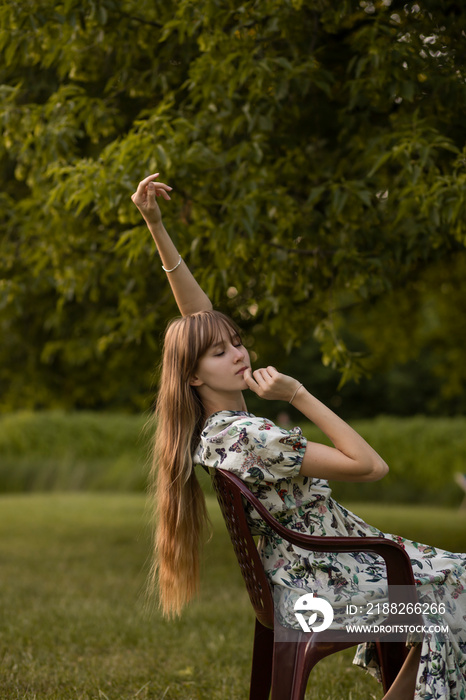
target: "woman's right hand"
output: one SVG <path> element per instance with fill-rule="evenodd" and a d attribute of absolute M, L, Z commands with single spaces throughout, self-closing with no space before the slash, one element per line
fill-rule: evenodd
<path fill-rule="evenodd" d="M 278 400 L 289 401 L 296 394 L 297 390 L 303 385 L 292 377 L 278 372 L 273 366 L 268 366 L 267 368 L 263 368 L 253 371 L 249 367 L 244 373 L 244 379 L 249 388 L 260 397 L 269 400 Z"/>
<path fill-rule="evenodd" d="M 155 197 L 161 196 L 167 200 L 171 199 L 168 193 L 173 189 L 171 187 L 163 183 L 155 181 L 159 174 L 157 173 L 147 177 L 140 182 L 135 193 L 131 197 L 133 202 L 139 210 L 148 225 L 155 225 L 161 222 L 162 218 L 161 212 Z"/>

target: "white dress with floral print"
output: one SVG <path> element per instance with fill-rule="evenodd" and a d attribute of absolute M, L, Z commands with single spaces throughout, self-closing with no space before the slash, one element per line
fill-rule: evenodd
<path fill-rule="evenodd" d="M 416 700 L 432 700 L 443 699 L 466 700 L 466 554 L 455 554 L 380 532 L 334 501 L 327 481 L 300 476 L 299 472 L 306 447 L 306 439 L 298 428 L 289 431 L 278 427 L 268 420 L 245 412 L 221 411 L 210 416 L 206 423 L 193 462 L 213 469 L 220 467 L 234 473 L 244 480 L 273 516 L 289 529 L 299 532 L 325 536 L 376 536 L 388 538 L 401 544 L 410 556 L 420 600 L 442 601 L 447 612 L 433 622 L 448 622 L 449 632 L 424 635 L 415 696 Z M 270 530 L 251 508 L 248 517 L 254 534 L 260 534 L 259 548 L 264 566 L 275 593 L 283 593 L 280 606 L 284 624 L 295 627 L 294 601 L 306 592 L 317 594 L 325 592 L 337 612 L 338 605 L 373 600 L 387 600 L 385 564 L 381 558 L 369 553 L 342 554 L 309 552 L 285 542 Z M 360 644 L 354 662 L 379 675 L 372 644 Z M 338 626 L 337 613 L 333 625 Z"/>

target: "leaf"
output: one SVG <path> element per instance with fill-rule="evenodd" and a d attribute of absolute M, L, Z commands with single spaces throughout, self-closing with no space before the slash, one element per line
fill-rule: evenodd
<path fill-rule="evenodd" d="M 0 263 L 2 285 L 0 331 L 6 347 L 0 349 L 0 393 L 10 405 L 22 406 L 22 391 L 28 391 L 28 405 L 122 406 L 140 409 L 147 397 L 148 376 L 160 356 L 160 332 L 177 308 L 154 252 L 152 239 L 130 197 L 144 175 L 155 171 L 174 187 L 170 201 L 159 200 L 164 225 L 205 290 L 244 324 L 263 360 L 298 347 L 303 352 L 314 327 L 324 363 L 339 372 L 343 383 L 357 380 L 367 368 L 424 357 L 431 376 L 443 376 L 441 393 L 465 390 L 464 333 L 449 318 L 461 318 L 463 296 L 458 292 L 448 308 L 443 302 L 453 263 L 464 251 L 464 81 L 452 48 L 463 42 L 461 20 L 420 10 L 401 14 L 398 22 L 380 2 L 371 14 L 343 0 L 318 4 L 307 12 L 301 1 L 246 3 L 233 7 L 217 2 L 181 0 L 172 5 L 146 0 L 129 11 L 108 0 L 83 7 L 72 0 L 56 5 L 33 0 L 26 13 L 19 3 L 3 3 L 0 48 L 3 69 L 0 91 L 1 151 L 3 161 L 0 214 L 6 237 Z M 422 56 L 423 37 L 435 36 L 443 51 Z M 407 341 L 396 335 L 405 317 Z M 231 286 L 239 291 L 232 300 L 225 294 Z"/>

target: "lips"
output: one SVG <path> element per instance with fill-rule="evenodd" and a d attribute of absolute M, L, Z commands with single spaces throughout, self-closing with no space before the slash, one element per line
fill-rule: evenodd
<path fill-rule="evenodd" d="M 236 375 L 244 373 L 244 371 L 248 369 L 248 366 L 246 366 L 242 367 L 236 374 L 238 374 Z"/>

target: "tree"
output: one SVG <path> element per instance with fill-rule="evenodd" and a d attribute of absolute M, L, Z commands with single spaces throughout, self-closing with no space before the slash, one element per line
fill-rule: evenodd
<path fill-rule="evenodd" d="M 184 257 L 213 301 L 238 318 L 257 355 L 265 358 L 271 332 L 279 352 L 292 349 L 313 329 L 325 363 L 341 368 L 343 382 L 364 372 L 368 347 L 377 354 L 381 345 L 353 331 L 355 346 L 344 341 L 351 318 L 401 294 L 408 299 L 426 270 L 448 264 L 464 251 L 465 178 L 464 155 L 465 70 L 463 45 L 466 14 L 459 3 L 446 0 L 428 2 L 296 0 L 181 0 L 172 6 L 157 0 L 30 2 L 5 4 L 0 10 L 2 156 L 0 209 L 3 223 L 1 302 L 2 343 L 0 381 L 4 405 L 134 406 L 147 404 L 148 378 L 159 355 L 159 333 L 175 309 L 147 232 L 129 198 L 139 178 L 157 170 L 174 188 L 172 203 L 164 208 L 164 218 Z"/>

